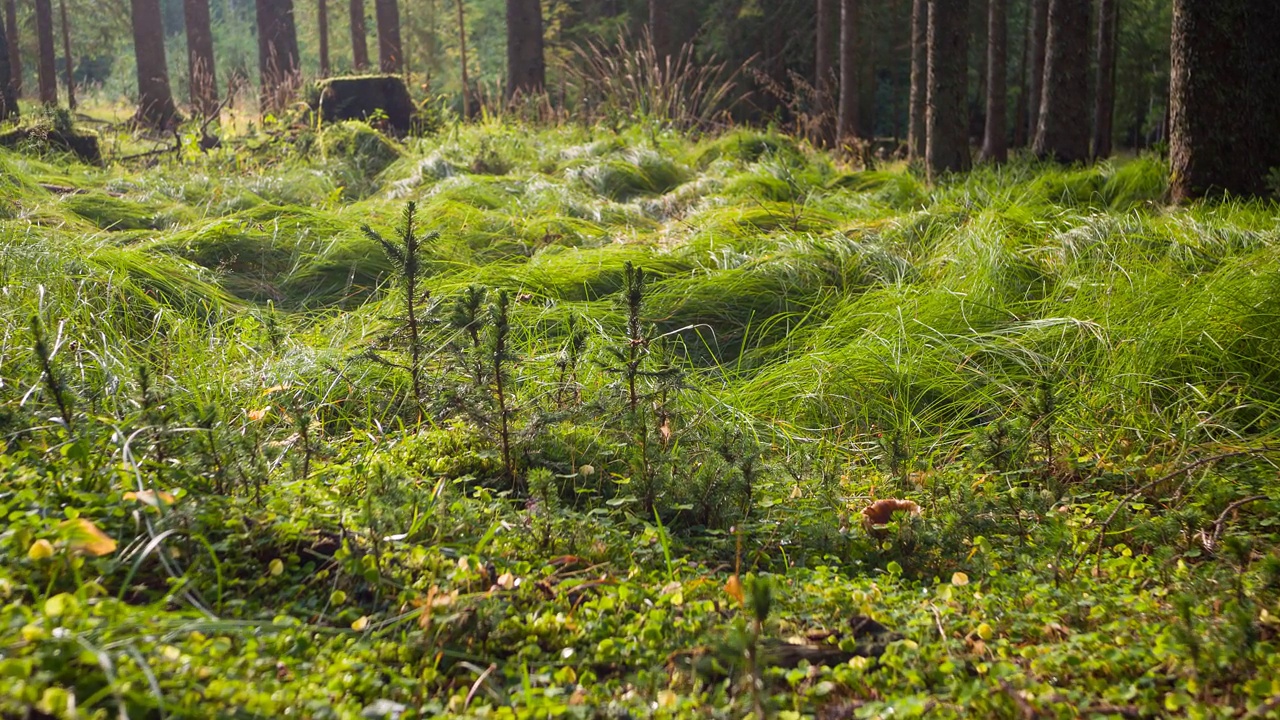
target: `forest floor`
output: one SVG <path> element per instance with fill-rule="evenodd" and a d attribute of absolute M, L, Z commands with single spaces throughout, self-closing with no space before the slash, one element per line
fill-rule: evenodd
<path fill-rule="evenodd" d="M 397 143 L 356 124 L 299 132 L 268 126 L 206 155 L 190 139 L 179 151 L 94 169 L 59 155 L 0 152 L 0 717 L 814 717 L 1280 717 L 1280 485 L 1275 464 L 1280 383 L 1280 209 L 1263 201 L 1168 207 L 1164 161 L 1147 156 L 1069 170 L 1020 160 L 927 186 L 900 164 L 852 173 L 787 136 L 743 130 L 698 139 L 646 126 L 615 130 L 485 123 Z M 871 525 L 863 509 L 891 498 L 908 508 Z M 421 248 L 411 253 L 401 226 L 412 201 Z M 116 156 L 136 141 L 107 138 Z"/>

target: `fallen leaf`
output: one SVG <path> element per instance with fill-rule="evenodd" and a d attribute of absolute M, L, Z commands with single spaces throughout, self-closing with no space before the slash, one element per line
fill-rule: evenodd
<path fill-rule="evenodd" d="M 956 571 L 958 572 L 953 573 L 951 580 L 952 585 L 957 586 L 965 586 L 969 584 L 969 579 L 966 573 Z"/>
<path fill-rule="evenodd" d="M 369 619 L 367 616 L 363 616 L 351 623 L 351 629 L 357 632 L 363 632 L 367 627 L 369 623 Z"/>
<path fill-rule="evenodd" d="M 745 604 L 745 591 L 738 575 L 734 574 L 728 580 L 724 588 L 727 595 L 736 601 L 740 605 Z"/>
<path fill-rule="evenodd" d="M 38 539 L 30 547 L 27 554 L 29 559 L 33 561 L 40 561 L 45 560 L 53 556 L 54 549 L 51 543 L 47 540 L 43 539 Z"/>
<path fill-rule="evenodd" d="M 157 507 L 162 503 L 165 505 L 171 505 L 176 503 L 176 497 L 170 493 L 162 491 L 148 490 L 137 492 L 128 492 L 123 495 L 123 499 L 127 501 L 136 501 L 151 507 Z"/>
<path fill-rule="evenodd" d="M 117 542 L 108 536 L 91 521 L 85 518 L 79 518 L 65 521 L 58 526 L 66 538 L 68 549 L 97 557 L 104 556 L 113 553 L 117 548 Z"/>

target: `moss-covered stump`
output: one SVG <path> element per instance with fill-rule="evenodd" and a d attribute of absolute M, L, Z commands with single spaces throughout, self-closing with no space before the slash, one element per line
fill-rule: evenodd
<path fill-rule="evenodd" d="M 19 150 L 26 148 L 36 148 L 42 150 L 55 150 L 68 151 L 86 163 L 97 165 L 102 164 L 102 157 L 97 135 L 73 131 L 65 131 L 38 126 L 36 127 L 24 127 L 0 134 L 0 147 Z"/>
<path fill-rule="evenodd" d="M 359 120 L 374 123 L 397 135 L 406 135 L 410 130 L 415 112 L 415 106 L 406 86 L 401 77 L 390 75 L 360 76 L 332 78 L 318 82 L 312 105 L 325 123 L 352 120 Z"/>

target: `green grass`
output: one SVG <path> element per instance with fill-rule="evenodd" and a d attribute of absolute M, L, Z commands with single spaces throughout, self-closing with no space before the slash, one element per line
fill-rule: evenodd
<path fill-rule="evenodd" d="M 1164 162 L 1145 156 L 1067 170 L 1022 159 L 929 186 L 899 164 L 856 173 L 784 135 L 738 130 L 696 142 L 659 129 L 530 128 L 493 122 L 394 144 L 353 123 L 283 141 L 253 135 L 208 155 L 182 154 L 149 169 L 0 155 L 0 516 L 0 716 L 66 715 L 72 696 L 81 716 L 374 716 L 380 700 L 404 705 L 408 717 L 742 717 L 753 705 L 745 648 L 762 642 L 768 711 L 779 717 L 1171 716 L 1234 717 L 1280 698 L 1280 541 L 1274 451 L 1280 401 L 1280 208 L 1262 201 L 1167 207 Z M 405 285 L 365 224 L 389 238 L 409 199 L 432 238 L 418 255 L 415 302 L 429 392 L 411 397 Z M 511 292 L 511 357 L 501 368 L 506 411 L 496 403 L 491 348 L 474 349 L 454 303 L 472 285 Z M 836 653 L 863 643 L 849 623 L 868 615 L 901 635 L 876 645 L 882 656 L 787 668 L 785 639 L 811 636 L 809 650 Z M 733 574 L 769 579 L 777 595 L 761 638 L 726 584 Z M 871 499 L 913 499 L 923 512 L 871 533 L 859 514 Z M 520 492 L 511 494 L 495 439 L 502 412 L 513 427 Z M 628 329 L 627 264 L 648 275 L 638 329 Z M 98 557 L 86 547 L 81 517 L 119 544 Z M 634 349 L 641 402 L 629 410 L 627 361 Z M 127 495 L 172 492 L 172 506 Z"/>

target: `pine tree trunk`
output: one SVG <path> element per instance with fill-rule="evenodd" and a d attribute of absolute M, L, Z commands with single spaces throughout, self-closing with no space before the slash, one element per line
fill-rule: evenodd
<path fill-rule="evenodd" d="M 470 99 L 468 69 L 466 23 L 463 0 L 456 0 L 460 49 L 462 105 L 462 117 L 464 121 L 470 119 Z"/>
<path fill-rule="evenodd" d="M 131 0 L 132 24 L 136 61 L 138 92 L 138 105 L 135 121 L 142 126 L 157 129 L 170 129 L 177 120 L 176 107 L 172 96 L 165 53 L 164 38 L 160 0 Z"/>
<path fill-rule="evenodd" d="M 667 58 L 673 54 L 671 35 L 669 0 L 649 0 L 649 30 L 656 56 L 661 63 L 665 64 Z"/>
<path fill-rule="evenodd" d="M 35 6 L 38 48 L 38 72 L 39 98 L 42 105 L 57 106 L 56 54 L 54 41 L 53 18 L 51 0 L 35 0 Z"/>
<path fill-rule="evenodd" d="M 12 27 L 9 23 L 0 22 L 0 120 L 5 120 L 17 117 L 19 112 L 17 97 L 12 79 L 12 73 L 10 49 L 10 41 L 6 31 L 6 24 Z"/>
<path fill-rule="evenodd" d="M 908 149 L 909 157 L 912 161 L 923 160 L 926 152 L 926 108 L 928 100 L 928 13 L 929 5 L 928 0 L 913 0 L 911 23 L 911 57 L 908 137 Z"/>
<path fill-rule="evenodd" d="M 74 111 L 77 107 L 74 78 L 74 65 L 68 16 L 66 5 L 66 0 L 59 0 L 60 15 L 64 57 L 64 74 L 68 97 L 68 108 Z"/>
<path fill-rule="evenodd" d="M 287 106 L 300 82 L 299 50 L 293 0 L 256 0 L 260 79 L 260 109 L 264 114 L 276 112 Z"/>
<path fill-rule="evenodd" d="M 972 162 L 968 142 L 966 104 L 967 100 L 968 18 L 968 0 L 929 0 L 928 49 L 928 79 L 926 161 L 930 181 L 944 173 L 969 171 Z"/>
<path fill-rule="evenodd" d="M 1027 139 L 1033 142 L 1038 130 L 1043 88 L 1046 51 L 1048 8 L 1048 0 L 1030 0 L 1030 19 L 1028 29 L 1028 41 L 1030 45 L 1028 53 L 1030 61 L 1027 79 L 1027 93 L 1028 113 L 1026 119 Z"/>
<path fill-rule="evenodd" d="M 1089 3 L 1078 0 L 1050 0 L 1046 41 L 1044 84 L 1041 97 L 1040 114 L 1033 151 L 1040 158 L 1050 158 L 1063 163 L 1073 163 L 1088 160 L 1090 152 L 1090 116 L 1088 98 Z"/>
<path fill-rule="evenodd" d="M 1022 35 L 1021 51 L 1017 76 L 1019 79 L 1017 96 L 1014 113 L 1013 136 L 1013 147 L 1018 148 L 1025 147 L 1028 139 L 1027 116 L 1029 110 L 1028 99 L 1028 83 L 1031 37 L 1031 13 L 1033 2 L 1028 2 L 1026 8 L 1024 31 Z"/>
<path fill-rule="evenodd" d="M 188 65 L 191 105 L 196 116 L 207 119 L 218 113 L 219 105 L 214 49 L 210 15 L 209 0 L 184 0 L 184 13 L 188 52 Z"/>
<path fill-rule="evenodd" d="M 375 10 L 378 34 L 378 39 L 380 66 L 382 72 L 392 74 L 401 72 L 403 68 L 403 55 L 399 14 L 398 0 L 375 0 Z"/>
<path fill-rule="evenodd" d="M 329 33 L 328 0 L 318 0 L 317 13 L 317 23 L 320 76 L 327 77 L 331 75 L 330 41 Z"/>
<path fill-rule="evenodd" d="M 543 28 L 540 0 L 506 0 L 507 18 L 508 57 L 506 98 L 509 102 L 518 95 L 531 95 L 543 92 L 545 85 L 545 66 L 543 42 Z"/>
<path fill-rule="evenodd" d="M 5 21 L 8 34 L 8 55 L 11 78 L 10 84 L 14 97 L 21 96 L 23 88 L 22 80 L 23 70 L 19 31 L 17 20 L 17 9 L 16 0 L 7 0 L 5 8 Z"/>
<path fill-rule="evenodd" d="M 1117 39 L 1119 16 L 1119 0 L 1100 0 L 1097 36 L 1097 53 L 1092 154 L 1095 159 L 1105 159 L 1111 155 L 1113 138 L 1117 52 Z"/>
<path fill-rule="evenodd" d="M 858 60 L 859 54 L 859 35 L 858 0 L 841 0 L 840 25 L 840 88 L 837 127 L 837 142 L 842 143 L 856 138 L 859 115 L 859 101 L 860 97 Z"/>
<path fill-rule="evenodd" d="M 1170 118 L 1170 150 L 1173 200 L 1180 202 L 1227 193 L 1243 195 L 1262 195 L 1268 192 L 1266 179 L 1269 169 L 1280 165 L 1280 85 L 1280 4 L 1270 0 L 1174 0 Z"/>
<path fill-rule="evenodd" d="M 358 71 L 364 71 L 368 69 L 370 64 L 368 50 L 364 0 L 349 0 L 349 12 L 354 68 Z"/>
<path fill-rule="evenodd" d="M 1008 159 L 1007 114 L 1007 0 L 989 0 L 988 13 L 986 117 L 982 158 L 988 162 L 1003 163 Z"/>

